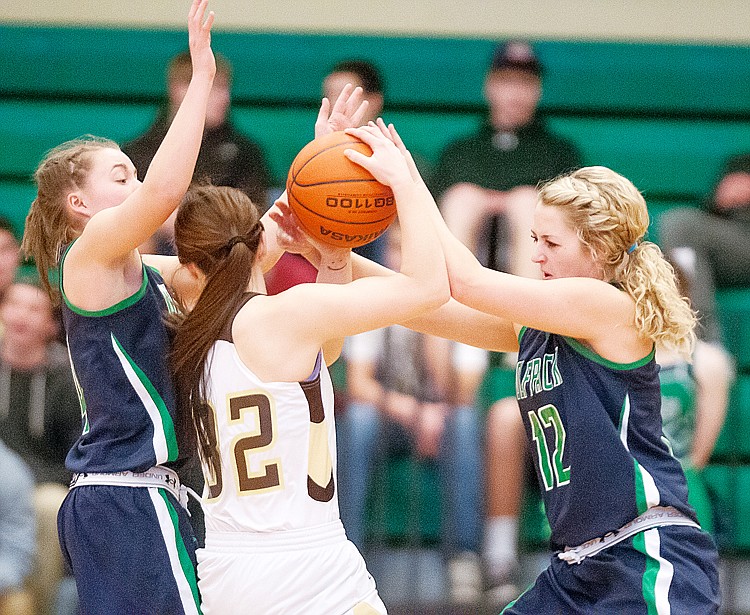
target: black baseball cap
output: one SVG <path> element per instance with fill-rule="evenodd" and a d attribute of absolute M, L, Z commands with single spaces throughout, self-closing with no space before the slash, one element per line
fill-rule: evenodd
<path fill-rule="evenodd" d="M 491 71 L 510 70 L 515 70 L 530 73 L 541 79 L 542 73 L 542 66 L 537 57 L 530 43 L 523 41 L 508 41 L 504 43 L 498 44 L 494 51 L 490 68 Z"/>

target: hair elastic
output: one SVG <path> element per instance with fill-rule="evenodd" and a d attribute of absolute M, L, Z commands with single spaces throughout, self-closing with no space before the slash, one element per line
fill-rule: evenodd
<path fill-rule="evenodd" d="M 627 254 L 631 254 L 637 247 L 638 246 L 638 242 L 636 241 L 626 250 Z"/>
<path fill-rule="evenodd" d="M 239 243 L 243 243 L 247 244 L 247 240 L 244 237 L 240 236 L 236 236 L 229 240 L 230 241 L 226 244 L 225 248 L 227 251 L 231 250 L 235 245 Z"/>
<path fill-rule="evenodd" d="M 248 233 L 244 235 L 238 235 L 231 238 L 224 247 L 223 250 L 225 254 L 229 254 L 234 246 L 239 243 L 243 243 L 251 250 L 257 250 L 258 245 L 263 228 L 262 222 L 258 221 Z"/>

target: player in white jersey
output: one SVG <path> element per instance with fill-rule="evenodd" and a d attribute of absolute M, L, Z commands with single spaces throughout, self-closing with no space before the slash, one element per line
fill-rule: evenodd
<path fill-rule="evenodd" d="M 181 205 L 175 222 L 175 241 L 180 262 L 204 288 L 187 315 L 176 325 L 172 355 L 179 405 L 191 409 L 206 479 L 205 500 L 206 547 L 199 552 L 199 585 L 204 615 L 242 613 L 326 615 L 384 613 L 385 609 L 358 549 L 346 539 L 337 505 L 333 392 L 326 366 L 338 358 L 344 337 L 413 318 L 448 301 L 449 291 L 443 254 L 428 215 L 431 202 L 420 188 L 421 180 L 408 164 L 407 155 L 377 129 L 363 128 L 350 130 L 373 149 L 371 157 L 349 150 L 346 155 L 393 189 L 403 234 L 401 273 L 351 281 L 350 250 L 311 244 L 319 271 L 317 284 L 300 284 L 273 296 L 267 296 L 260 263 L 265 247 L 258 211 L 241 191 L 210 186 L 192 188 Z"/>

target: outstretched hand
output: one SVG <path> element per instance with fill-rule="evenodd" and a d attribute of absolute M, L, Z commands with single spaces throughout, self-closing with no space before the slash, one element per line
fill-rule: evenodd
<path fill-rule="evenodd" d="M 423 182 L 423 180 L 411 153 L 406 147 L 397 131 L 392 123 L 386 126 L 382 118 L 377 118 L 376 124 L 384 134 L 387 134 L 395 144 L 406 160 L 412 179 L 416 182 Z"/>
<path fill-rule="evenodd" d="M 339 261 L 347 258 L 350 252 L 348 248 L 335 247 L 316 240 L 304 231 L 292 209 L 282 195 L 274 204 L 273 208 L 269 212 L 269 216 L 277 224 L 276 239 L 279 246 L 287 252 L 301 254 L 318 269 L 323 262 Z"/>
<path fill-rule="evenodd" d="M 347 128 L 356 127 L 361 125 L 369 104 L 363 97 L 363 89 L 359 86 L 355 88 L 350 84 L 345 85 L 332 107 L 328 98 L 323 98 L 315 125 L 315 137 L 317 138 L 333 132 L 345 130 Z"/>
<path fill-rule="evenodd" d="M 414 181 L 408 160 L 403 153 L 407 150 L 402 146 L 401 150 L 394 141 L 393 137 L 383 122 L 379 119 L 379 125 L 371 122 L 366 126 L 347 129 L 347 133 L 358 138 L 370 147 L 372 154 L 368 156 L 354 149 L 344 149 L 344 155 L 353 162 L 361 166 L 372 174 L 374 178 L 381 183 L 392 187 L 401 182 Z"/>
<path fill-rule="evenodd" d="M 216 70 L 215 58 L 211 48 L 211 28 L 214 21 L 214 14 L 212 10 L 207 12 L 208 0 L 193 0 L 189 13 L 188 23 L 189 45 L 193 74 L 206 73 L 213 77 Z"/>

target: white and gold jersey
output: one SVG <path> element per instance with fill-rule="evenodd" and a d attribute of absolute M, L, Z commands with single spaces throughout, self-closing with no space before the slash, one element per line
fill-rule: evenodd
<path fill-rule="evenodd" d="M 210 477 L 204 467 L 207 482 L 204 492 L 205 525 L 208 532 L 261 532 L 304 529 L 329 523 L 339 519 L 336 485 L 335 434 L 333 411 L 333 390 L 329 374 L 320 354 L 314 371 L 309 380 L 302 382 L 263 382 L 243 363 L 231 341 L 219 340 L 214 345 L 208 357 L 207 397 L 213 409 L 221 462 L 219 476 Z"/>

